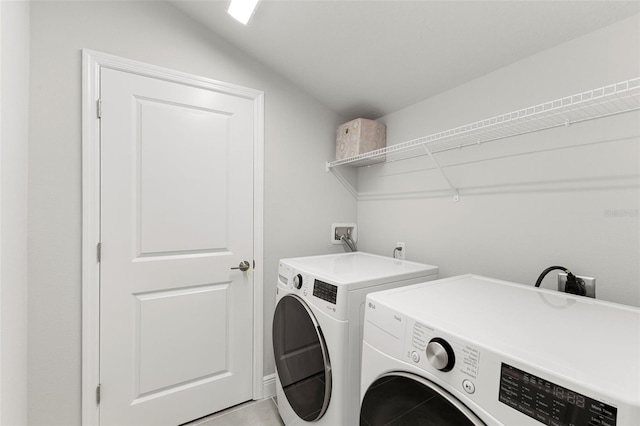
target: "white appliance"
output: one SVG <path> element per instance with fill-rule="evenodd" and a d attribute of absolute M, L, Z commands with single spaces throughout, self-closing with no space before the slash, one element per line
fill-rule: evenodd
<path fill-rule="evenodd" d="M 365 296 L 370 292 L 433 280 L 438 277 L 438 267 L 359 252 L 285 259 L 280 261 L 273 327 L 273 343 L 276 368 L 277 399 L 279 412 L 286 425 L 302 424 L 313 421 L 318 426 L 358 425 L 359 415 L 360 366 Z"/>
<path fill-rule="evenodd" d="M 367 297 L 363 342 L 361 425 L 374 426 L 381 424 L 493 425 L 628 426 L 640 424 L 640 309 L 472 275 L 465 275 L 372 294 Z"/>

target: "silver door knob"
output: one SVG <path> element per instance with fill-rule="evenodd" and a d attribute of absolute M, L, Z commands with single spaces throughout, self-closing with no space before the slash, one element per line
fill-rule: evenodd
<path fill-rule="evenodd" d="M 235 270 L 238 269 L 244 272 L 245 271 L 246 271 L 250 268 L 250 264 L 249 262 L 245 260 L 246 261 L 241 261 L 238 267 L 233 267 L 229 269 Z"/>

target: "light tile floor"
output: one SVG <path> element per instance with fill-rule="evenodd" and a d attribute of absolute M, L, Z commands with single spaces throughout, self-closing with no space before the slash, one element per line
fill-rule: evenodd
<path fill-rule="evenodd" d="M 284 424 L 280 418 L 274 398 L 268 398 L 257 401 L 250 401 L 228 409 L 183 425 L 184 426 L 283 426 Z"/>

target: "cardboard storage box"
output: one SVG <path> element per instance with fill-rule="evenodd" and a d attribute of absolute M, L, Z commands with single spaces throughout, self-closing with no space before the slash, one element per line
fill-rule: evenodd
<path fill-rule="evenodd" d="M 336 160 L 339 160 L 379 149 L 386 147 L 386 129 L 385 125 L 373 120 L 359 118 L 340 125 L 337 130 L 336 143 Z M 371 164 L 385 161 L 385 156 L 382 155 L 378 157 L 367 159 L 366 164 Z"/>

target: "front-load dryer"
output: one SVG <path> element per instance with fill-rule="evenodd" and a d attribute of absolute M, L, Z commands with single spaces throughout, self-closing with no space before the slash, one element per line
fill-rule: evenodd
<path fill-rule="evenodd" d="M 361 425 L 472 425 L 631 426 L 640 424 L 640 309 L 563 293 L 471 275 L 467 275 L 371 294 L 367 298 L 363 341 Z"/>
<path fill-rule="evenodd" d="M 359 252 L 329 255 L 284 259 L 279 264 L 276 304 L 273 323 L 273 342 L 276 370 L 276 386 L 278 409 L 285 424 L 290 425 L 314 422 L 319 426 L 357 425 L 359 417 L 360 364 L 365 297 L 367 293 L 437 279 L 438 267 Z"/>

